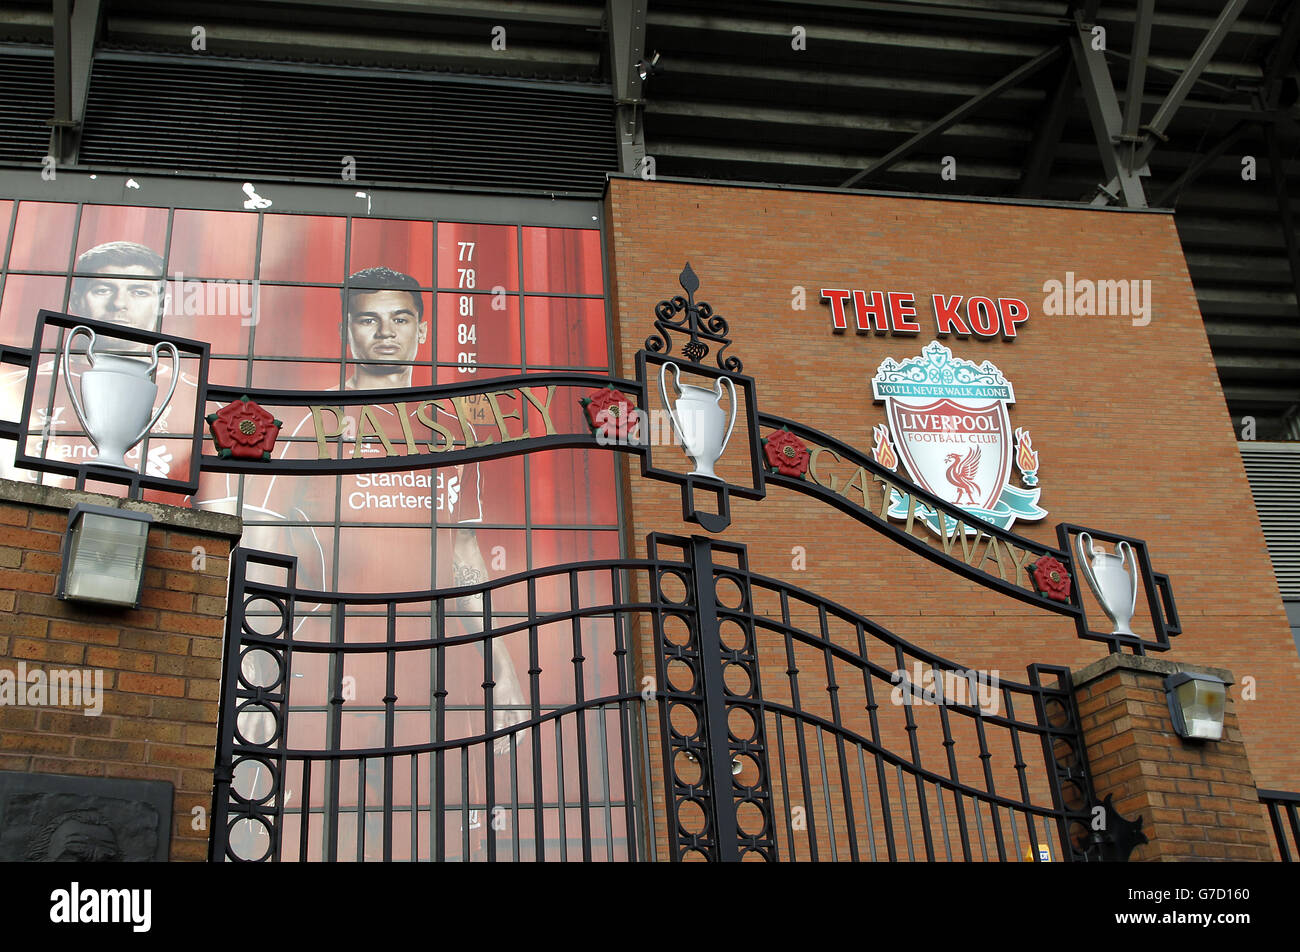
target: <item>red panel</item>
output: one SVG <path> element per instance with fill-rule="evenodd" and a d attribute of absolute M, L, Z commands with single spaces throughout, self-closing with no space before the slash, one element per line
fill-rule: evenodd
<path fill-rule="evenodd" d="M 559 530 L 539 530 L 532 531 L 532 562 L 535 567 L 618 558 L 619 551 L 618 533 L 613 531 Z M 537 592 L 539 609 L 547 611 L 564 611 L 572 607 L 567 577 L 557 576 L 547 581 L 538 583 Z M 587 573 L 579 586 L 579 598 L 582 605 L 609 604 L 611 593 L 608 573 Z"/>
<path fill-rule="evenodd" d="M 213 354 L 244 355 L 248 353 L 251 327 L 254 323 L 256 311 L 253 285 L 251 281 L 231 282 L 203 282 L 187 278 L 183 282 L 169 281 L 162 327 L 163 333 L 209 342 Z"/>
<path fill-rule="evenodd" d="M 208 211 L 177 209 L 173 217 L 170 254 L 168 261 L 169 274 L 196 278 L 253 279 L 255 270 L 258 214 L 250 212 Z"/>
<path fill-rule="evenodd" d="M 476 546 L 490 579 L 500 578 L 525 571 L 528 563 L 526 536 L 523 530 L 477 528 L 470 526 L 462 528 L 438 528 L 437 533 L 437 584 L 441 587 L 451 587 L 454 583 L 454 561 L 476 561 L 471 548 L 467 559 L 457 559 L 456 544 L 459 537 L 463 546 Z M 526 593 L 521 586 L 512 586 L 499 597 L 494 596 L 493 603 L 495 611 L 525 611 L 527 606 Z"/>
<path fill-rule="evenodd" d="M 604 292 L 599 230 L 580 229 L 525 227 L 523 233 L 524 275 L 524 291 L 535 293 L 599 294 Z"/>
<path fill-rule="evenodd" d="M 281 524 L 258 524 L 246 523 L 239 545 L 252 549 L 290 554 L 298 558 L 296 582 L 299 587 L 314 590 L 328 590 L 333 587 L 334 539 L 335 528 L 315 526 L 292 526 Z M 311 605 L 299 603 L 294 606 L 298 615 L 294 627 L 300 631 L 317 615 L 327 614 L 328 608 L 320 607 L 313 613 Z M 279 572 L 269 578 L 283 578 L 283 573 Z"/>
<path fill-rule="evenodd" d="M 512 225 L 491 225 L 443 222 L 438 225 L 438 287 L 443 289 L 490 291 L 501 288 L 507 291 L 518 291 L 518 229 Z"/>
<path fill-rule="evenodd" d="M 440 366 L 436 368 L 437 382 L 440 385 L 472 383 L 503 377 L 518 376 L 521 372 L 518 367 L 491 368 L 468 364 L 464 366 Z M 473 373 L 468 372 L 473 369 Z"/>
<path fill-rule="evenodd" d="M 37 313 L 41 308 L 62 312 L 66 279 L 62 277 L 32 276 L 10 274 L 5 281 L 3 298 L 0 302 L 0 343 L 30 347 L 35 329 Z"/>
<path fill-rule="evenodd" d="M 331 288 L 306 288 L 263 284 L 259 287 L 254 348 L 255 356 L 311 357 L 341 359 L 343 350 L 342 323 L 340 317 L 341 301 L 339 291 Z"/>
<path fill-rule="evenodd" d="M 299 390 L 338 390 L 338 364 L 330 362 L 258 361 L 253 361 L 252 387 L 262 389 Z"/>
<path fill-rule="evenodd" d="M 585 299 L 529 297 L 524 301 L 526 355 L 529 366 L 608 369 L 608 355 L 604 299 Z"/>
<path fill-rule="evenodd" d="M 520 368 L 519 299 L 505 294 L 499 297 L 485 294 L 456 294 L 441 292 L 437 294 L 438 308 L 436 329 L 438 362 L 468 367 L 483 365 L 503 365 Z"/>
<path fill-rule="evenodd" d="M 486 523 L 524 525 L 524 463 L 521 456 L 478 463 L 477 495 L 481 505 L 482 521 Z M 476 489 L 463 479 L 466 484 L 462 488 L 462 492 L 473 493 Z M 443 512 L 439 512 L 438 521 L 444 525 L 449 522 Z M 495 437 L 495 428 L 480 434 Z"/>
<path fill-rule="evenodd" d="M 346 475 L 341 478 L 340 501 L 340 519 L 344 522 L 384 522 L 431 525 L 433 508 L 437 504 L 433 488 L 437 475 L 426 469 L 395 473 L 382 473 Z"/>
<path fill-rule="evenodd" d="M 14 237 L 10 254 L 9 269 L 16 270 L 67 271 L 77 211 L 75 204 L 24 201 L 19 203 Z"/>
<path fill-rule="evenodd" d="M 558 450 L 530 456 L 529 495 L 533 525 L 564 525 L 568 524 L 617 525 L 615 452 L 607 450 Z"/>
<path fill-rule="evenodd" d="M 432 287 L 433 225 L 429 222 L 389 220 L 353 219 L 350 248 L 349 275 L 372 267 L 385 267 L 408 275 L 416 279 L 421 287 Z"/>
<path fill-rule="evenodd" d="M 344 527 L 340 531 L 338 590 L 346 592 L 364 592 L 385 593 L 426 590 L 431 586 L 431 556 L 428 530 L 422 529 Z"/>
<path fill-rule="evenodd" d="M 77 254 L 79 258 L 89 250 L 107 243 L 125 241 L 142 245 L 152 250 L 161 257 L 165 249 L 168 209 L 133 206 L 115 206 L 87 205 L 83 207 L 77 244 Z M 79 262 L 77 270 L 82 270 Z"/>
<path fill-rule="evenodd" d="M 288 215 L 265 215 L 263 224 L 261 281 L 288 281 L 341 284 L 344 276 L 344 260 L 346 219 L 339 217 Z"/>

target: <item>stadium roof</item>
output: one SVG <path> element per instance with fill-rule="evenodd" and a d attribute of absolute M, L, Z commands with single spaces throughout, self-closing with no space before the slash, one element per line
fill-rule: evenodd
<path fill-rule="evenodd" d="M 168 110 L 167 98 L 216 103 L 227 125 L 283 122 L 294 106 L 319 118 L 315 133 L 289 125 L 280 147 L 309 156 L 362 121 L 338 101 L 344 87 L 392 129 L 396 154 L 404 151 L 402 136 L 434 139 L 448 127 L 496 144 L 499 167 L 481 157 L 458 167 L 454 148 L 411 162 L 370 163 L 372 181 L 429 185 L 454 172 L 477 186 L 588 192 L 606 171 L 634 171 L 651 155 L 657 177 L 1172 208 L 1232 416 L 1255 416 L 1258 438 L 1300 438 L 1300 237 L 1297 233 L 1300 134 L 1297 78 L 1300 3 L 1289 0 L 1132 0 L 1110 3 L 1051 0 L 824 0 L 800 2 L 761 0 L 324 0 L 217 2 L 124 0 L 0 0 L 0 164 L 31 167 L 48 148 L 49 119 L 61 119 L 59 149 L 68 165 L 145 167 L 161 162 L 174 171 L 229 172 L 256 160 L 197 128 L 169 131 L 174 153 L 145 137 L 107 134 L 129 111 Z M 548 168 L 532 147 L 579 157 Z M 955 179 L 939 176 L 944 156 L 955 159 Z M 308 80 L 323 92 L 313 101 L 295 84 Z M 474 118 L 456 112 L 461 99 L 473 102 Z M 195 27 L 202 27 L 205 50 L 195 50 Z M 511 171 L 532 162 L 534 178 Z M 325 177 L 306 167 L 295 178 Z"/>

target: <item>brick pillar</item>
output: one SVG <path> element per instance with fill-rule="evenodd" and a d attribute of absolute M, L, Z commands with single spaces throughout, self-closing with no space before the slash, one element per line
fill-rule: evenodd
<path fill-rule="evenodd" d="M 0 770 L 171 782 L 175 790 L 170 859 L 206 860 L 208 830 L 194 830 L 193 808 L 211 809 L 229 551 L 241 533 L 241 521 L 233 516 L 121 499 L 0 479 L 0 670 L 71 669 L 103 671 L 102 713 L 97 716 L 73 707 L 0 705 Z M 132 610 L 62 601 L 55 595 L 69 510 L 79 502 L 150 513 L 154 520 L 149 530 L 141 608 Z"/>
<path fill-rule="evenodd" d="M 1164 677 L 1179 672 L 1212 674 L 1232 685 L 1232 674 L 1225 670 L 1128 655 L 1112 654 L 1074 674 L 1082 730 L 1098 803 L 1113 793 L 1115 809 L 1127 819 L 1143 818 L 1142 830 L 1150 841 L 1132 851 L 1130 861 L 1242 860 L 1267 861 L 1274 859 L 1265 811 L 1259 799 L 1230 694 L 1227 700 L 1223 739 L 1217 742 L 1186 741 L 1175 734 L 1163 685 Z"/>

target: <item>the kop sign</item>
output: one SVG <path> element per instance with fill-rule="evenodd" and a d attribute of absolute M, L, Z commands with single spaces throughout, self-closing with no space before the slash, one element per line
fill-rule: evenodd
<path fill-rule="evenodd" d="M 1037 521 L 1049 514 L 1039 506 L 1038 459 L 1027 428 L 1012 426 L 1007 408 L 1016 402 L 1012 384 L 990 360 L 977 363 L 957 356 L 942 342 L 934 339 L 915 356 L 881 361 L 871 382 L 873 400 L 884 403 L 886 422 L 874 428 L 873 456 L 879 464 L 894 471 L 901 462 L 914 483 L 974 516 L 1007 530 L 1018 520 Z M 830 303 L 832 328 L 837 334 L 848 330 L 851 322 L 859 334 L 916 336 L 920 332 L 915 295 L 909 292 L 821 289 L 821 297 Z M 1017 328 L 1030 317 L 1028 304 L 1020 298 L 934 294 L 931 299 L 936 336 L 1016 339 Z M 961 524 L 968 535 L 977 530 L 894 488 L 887 515 L 898 520 L 918 519 L 937 535 L 952 536 Z M 1012 484 L 1012 466 L 1019 472 L 1019 486 Z"/>

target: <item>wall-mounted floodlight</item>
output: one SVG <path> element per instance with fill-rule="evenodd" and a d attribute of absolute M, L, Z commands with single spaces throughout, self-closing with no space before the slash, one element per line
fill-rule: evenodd
<path fill-rule="evenodd" d="M 1178 673 L 1166 677 L 1164 684 L 1168 703 L 1175 731 L 1181 738 L 1200 740 L 1218 740 L 1222 738 L 1226 701 L 1226 682 L 1212 675 L 1199 673 Z"/>
<path fill-rule="evenodd" d="M 153 520 L 148 514 L 86 504 L 78 504 L 70 511 L 68 529 L 62 545 L 62 563 L 58 584 L 58 598 L 137 608 L 141 599 L 144 563 L 149 527 Z"/>

